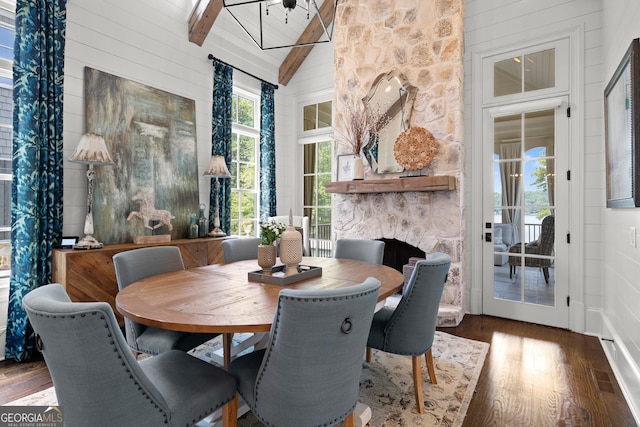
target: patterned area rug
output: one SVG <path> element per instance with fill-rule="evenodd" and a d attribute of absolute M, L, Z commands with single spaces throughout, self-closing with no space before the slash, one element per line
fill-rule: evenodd
<path fill-rule="evenodd" d="M 372 417 L 367 426 L 372 427 L 399 427 L 436 426 L 457 427 L 461 426 L 473 394 L 489 348 L 489 344 L 462 338 L 438 331 L 432 348 L 438 384 L 431 385 L 423 356 L 422 360 L 426 414 L 418 414 L 414 400 L 411 361 L 410 357 L 390 354 L 373 350 L 372 355 L 372 363 L 363 363 L 363 372 L 360 383 L 360 401 L 369 406 L 372 411 Z M 10 403 L 7 405 L 56 405 L 55 391 L 50 388 Z M 262 425 L 250 411 L 238 420 L 238 427 L 257 427 Z M 193 351 L 195 355 L 208 361 L 211 351 L 218 345 Z"/>

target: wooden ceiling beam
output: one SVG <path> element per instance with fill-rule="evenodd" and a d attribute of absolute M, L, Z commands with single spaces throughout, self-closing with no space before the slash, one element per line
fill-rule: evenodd
<path fill-rule="evenodd" d="M 310 46 L 293 47 L 279 68 L 279 83 L 286 86 L 314 47 L 314 45 L 308 45 Z M 321 23 L 317 14 L 311 20 L 309 24 L 296 43 L 296 44 L 309 43 L 316 43 L 324 33 Z M 335 0 L 325 0 L 319 9 L 319 13 L 324 23 L 328 27 L 334 19 L 335 13 Z"/>
<path fill-rule="evenodd" d="M 189 41 L 198 45 L 198 46 L 202 46 L 216 19 L 223 7 L 223 0 L 200 0 L 195 6 L 188 23 L 189 31 Z"/>

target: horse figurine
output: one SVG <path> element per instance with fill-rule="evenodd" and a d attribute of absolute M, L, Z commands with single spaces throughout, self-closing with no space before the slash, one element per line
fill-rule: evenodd
<path fill-rule="evenodd" d="M 130 200 L 139 202 L 140 206 L 140 211 L 132 211 L 127 218 L 129 222 L 133 217 L 137 217 L 143 220 L 145 228 L 153 230 L 158 228 L 166 224 L 170 232 L 173 228 L 171 220 L 176 218 L 168 211 L 155 209 L 153 202 L 149 197 L 140 191 L 138 191 Z M 148 224 L 152 220 L 160 222 L 153 227 Z"/>

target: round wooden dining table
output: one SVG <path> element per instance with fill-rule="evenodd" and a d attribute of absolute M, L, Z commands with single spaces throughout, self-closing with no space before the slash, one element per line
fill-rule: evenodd
<path fill-rule="evenodd" d="M 142 324 L 167 329 L 188 332 L 222 333 L 225 362 L 227 366 L 232 334 L 243 332 L 269 332 L 277 306 L 279 292 L 284 288 L 314 290 L 347 287 L 363 282 L 367 277 L 375 277 L 382 283 L 377 301 L 382 301 L 401 290 L 404 279 L 402 273 L 388 266 L 347 259 L 304 257 L 301 265 L 320 267 L 322 271 L 321 275 L 287 285 L 271 284 L 248 280 L 248 273 L 261 270 L 256 260 L 248 260 L 225 264 L 218 264 L 177 271 L 149 277 L 131 284 L 116 295 L 116 307 L 123 316 Z"/>

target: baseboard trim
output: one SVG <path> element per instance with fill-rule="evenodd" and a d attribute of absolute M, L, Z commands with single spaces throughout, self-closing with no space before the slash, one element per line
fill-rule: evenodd
<path fill-rule="evenodd" d="M 614 374 L 623 392 L 624 396 L 637 424 L 640 426 L 640 371 L 633 361 L 627 348 L 624 342 L 612 326 L 605 313 L 602 313 L 602 324 L 603 328 L 600 342 L 607 358 L 614 372 Z"/>

